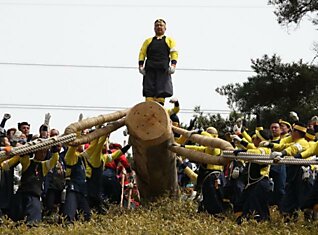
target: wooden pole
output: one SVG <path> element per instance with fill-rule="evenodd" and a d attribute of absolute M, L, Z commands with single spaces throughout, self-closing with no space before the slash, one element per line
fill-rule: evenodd
<path fill-rule="evenodd" d="M 201 152 L 188 149 L 182 147 L 174 146 L 170 146 L 169 149 L 171 151 L 178 154 L 180 156 L 186 157 L 187 158 L 191 161 L 200 163 L 205 164 L 222 165 L 226 165 L 229 161 L 229 160 L 221 156 L 212 156 L 212 155 Z"/>
<path fill-rule="evenodd" d="M 100 115 L 96 117 L 84 119 L 82 120 L 71 124 L 67 127 L 66 128 L 64 132 L 65 135 L 72 133 L 76 133 L 83 130 L 94 127 L 95 126 L 102 125 L 107 122 L 110 122 L 118 120 L 124 117 L 129 111 L 129 109 L 122 111 L 118 111 L 113 113 L 102 115 Z"/>
<path fill-rule="evenodd" d="M 172 128 L 174 132 L 184 136 L 188 137 L 188 139 L 194 142 L 204 146 L 208 146 L 214 148 L 218 148 L 224 150 L 234 150 L 233 146 L 228 142 L 222 139 L 218 138 L 213 138 L 197 134 L 190 134 L 192 133 L 184 129 L 172 126 Z"/>
<path fill-rule="evenodd" d="M 138 104 L 132 108 L 126 117 L 126 123 L 130 137 L 129 141 L 132 146 L 134 162 L 134 168 L 136 172 L 136 179 L 141 198 L 149 200 L 155 199 L 157 197 L 166 194 L 173 196 L 175 196 L 177 192 L 177 176 L 175 154 L 167 149 L 174 141 L 171 128 L 171 121 L 165 109 L 159 104 L 151 101 L 149 102 L 143 102 Z"/>

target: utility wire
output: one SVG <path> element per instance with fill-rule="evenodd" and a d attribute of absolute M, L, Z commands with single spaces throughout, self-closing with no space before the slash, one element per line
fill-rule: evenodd
<path fill-rule="evenodd" d="M 129 107 L 125 107 L 97 106 L 85 106 L 63 105 L 49 105 L 33 104 L 27 105 L 29 104 L 0 104 L 0 109 L 22 109 L 29 110 L 27 109 L 38 110 L 64 110 L 91 111 L 113 111 L 111 112 L 128 109 L 127 108 Z M 224 114 L 228 114 L 232 111 L 228 110 L 208 109 L 202 109 L 198 112 L 213 114 L 218 114 L 216 113 Z M 179 113 L 198 113 L 193 110 L 194 109 L 185 108 L 181 108 Z"/>
<path fill-rule="evenodd" d="M 0 62 L 0 65 L 15 66 L 27 66 L 48 67 L 59 67 L 78 68 L 82 68 L 103 69 L 132 69 L 136 71 L 137 67 L 129 66 L 117 66 L 97 65 L 85 65 L 65 64 L 58 64 L 38 63 L 29 63 L 9 62 Z M 203 68 L 178 68 L 178 70 L 183 71 L 189 71 L 210 72 L 228 72 L 247 73 L 251 73 L 255 72 L 253 70 L 241 69 L 223 69 Z"/>
<path fill-rule="evenodd" d="M 23 6 L 43 6 L 48 7 L 52 6 L 73 7 L 71 6 L 78 7 L 99 7 L 120 8 L 192 8 L 190 9 L 196 8 L 229 9 L 272 9 L 272 7 L 268 6 L 261 6 L 253 5 L 255 6 L 241 5 L 193 5 L 195 4 L 189 5 L 176 5 L 178 4 L 170 5 L 159 5 L 161 4 L 153 5 L 144 5 L 122 4 L 114 4 L 92 3 L 51 3 L 31 2 L 0 2 L 0 5 L 11 5 L 16 6 L 14 5 Z"/>

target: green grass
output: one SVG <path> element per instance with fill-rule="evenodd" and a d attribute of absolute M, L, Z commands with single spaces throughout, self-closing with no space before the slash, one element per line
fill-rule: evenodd
<path fill-rule="evenodd" d="M 201 234 L 295 234 L 318 234 L 318 222 L 310 223 L 304 222 L 302 218 L 296 223 L 284 224 L 278 212 L 274 210 L 272 212 L 272 220 L 269 222 L 257 223 L 254 221 L 246 221 L 240 226 L 236 225 L 232 215 L 224 219 L 217 219 L 205 213 L 196 213 L 196 209 L 197 205 L 193 202 L 186 202 L 174 201 L 168 198 L 164 198 L 156 202 L 133 210 L 121 209 L 116 206 L 112 206 L 107 215 L 98 215 L 94 214 L 90 222 L 77 222 L 72 225 L 56 225 L 42 223 L 35 227 L 29 228 L 23 224 L 18 226 L 11 221 L 7 220 L 0 227 L 0 234 L 36 234 L 40 235 L 45 234 L 113 234 Z"/>

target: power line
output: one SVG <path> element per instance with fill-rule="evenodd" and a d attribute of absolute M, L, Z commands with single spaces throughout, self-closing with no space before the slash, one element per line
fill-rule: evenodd
<path fill-rule="evenodd" d="M 39 110 L 57 110 L 78 111 L 104 111 L 113 112 L 128 109 L 128 107 L 105 106 L 86 106 L 64 105 L 51 105 L 31 104 L 0 104 L 0 109 L 10 109 Z M 214 114 L 218 114 L 216 113 L 224 114 L 228 114 L 232 111 L 229 110 L 213 109 L 202 109 L 199 111 L 203 113 Z M 193 109 L 187 108 L 181 108 L 180 113 L 196 113 Z"/>
<path fill-rule="evenodd" d="M 119 8 L 192 8 L 190 9 L 196 8 L 229 9 L 269 9 L 273 8 L 269 6 L 258 6 L 256 5 L 252 6 L 244 5 L 246 6 L 238 5 L 193 5 L 195 4 L 189 5 L 143 5 L 123 4 L 119 4 L 87 3 L 50 3 L 30 2 L 0 2 L 0 5 L 26 6 L 43 6 L 48 7 L 52 6 L 71 7 L 98 7 Z"/>
<path fill-rule="evenodd" d="M 10 62 L 0 62 L 0 65 L 15 66 L 27 66 L 48 67 L 58 67 L 79 68 L 100 69 L 132 69 L 136 71 L 137 67 L 129 66 L 117 66 L 97 65 L 85 65 L 65 64 L 58 64 L 38 63 L 30 63 Z M 253 70 L 241 69 L 224 69 L 204 68 L 178 68 L 178 70 L 183 71 L 189 71 L 210 72 L 231 72 L 246 73 L 250 73 L 254 72 Z"/>

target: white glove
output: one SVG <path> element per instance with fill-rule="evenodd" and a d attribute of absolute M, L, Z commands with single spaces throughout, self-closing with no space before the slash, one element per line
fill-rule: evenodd
<path fill-rule="evenodd" d="M 270 142 L 268 141 L 261 141 L 259 145 L 261 147 L 268 147 L 270 144 Z"/>
<path fill-rule="evenodd" d="M 242 141 L 242 139 L 237 135 L 231 135 L 232 141 L 234 142 L 238 142 L 238 143 Z"/>
<path fill-rule="evenodd" d="M 237 126 L 239 125 L 235 124 L 233 127 L 233 132 L 236 134 L 240 134 L 241 132 L 241 128 Z"/>
<path fill-rule="evenodd" d="M 292 111 L 289 113 L 290 118 L 294 121 L 297 122 L 295 121 L 299 121 L 299 118 L 296 112 Z"/>
<path fill-rule="evenodd" d="M 282 152 L 272 152 L 270 156 L 270 159 L 273 159 L 275 163 L 276 162 L 277 162 L 281 160 L 283 155 Z"/>
<path fill-rule="evenodd" d="M 168 101 L 171 103 L 175 103 L 178 102 L 178 99 L 176 98 L 172 98 Z"/>
<path fill-rule="evenodd" d="M 175 66 L 170 66 L 168 70 L 169 75 L 170 74 L 174 74 L 175 72 L 175 68 L 176 70 Z"/>
<path fill-rule="evenodd" d="M 144 77 L 146 74 L 146 72 L 144 67 L 139 67 L 139 73 L 143 75 Z"/>
<path fill-rule="evenodd" d="M 45 114 L 44 124 L 49 125 L 50 119 L 51 118 L 51 114 L 50 113 L 46 113 L 48 114 Z"/>

